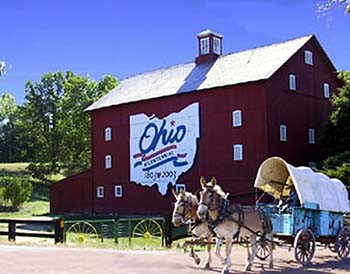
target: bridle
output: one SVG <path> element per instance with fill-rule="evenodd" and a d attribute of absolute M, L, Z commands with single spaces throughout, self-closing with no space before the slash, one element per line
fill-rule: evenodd
<path fill-rule="evenodd" d="M 219 207 L 219 206 L 213 207 L 213 202 L 214 204 L 215 199 L 215 195 L 219 195 L 213 187 L 209 186 L 205 186 L 206 191 L 210 192 L 209 193 L 209 197 L 210 199 L 208 204 L 204 203 L 203 200 L 203 195 L 201 192 L 201 196 L 199 204 L 200 205 L 206 206 L 208 211 L 213 211 L 218 209 Z M 214 205 L 215 206 L 215 203 Z"/>
<path fill-rule="evenodd" d="M 177 205 L 183 207 L 182 212 L 174 211 L 173 216 L 174 217 L 180 217 L 186 222 L 192 218 L 194 216 L 191 216 L 191 209 L 194 205 L 189 197 L 184 197 L 184 199 L 181 198 L 175 203 L 179 204 Z"/>

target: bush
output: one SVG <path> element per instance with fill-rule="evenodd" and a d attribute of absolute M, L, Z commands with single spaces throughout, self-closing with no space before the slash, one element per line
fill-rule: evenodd
<path fill-rule="evenodd" d="M 30 182 L 26 181 L 22 181 L 16 178 L 12 178 L 9 182 L 4 188 L 2 194 L 4 201 L 9 202 L 12 208 L 16 210 L 20 210 L 19 209 L 23 204 L 23 203 L 29 199 L 32 193 L 32 185 Z"/>
<path fill-rule="evenodd" d="M 321 163 L 321 169 L 320 171 L 326 174 L 330 177 L 338 178 L 339 179 L 346 185 L 349 190 L 350 188 L 350 151 L 345 151 L 343 152 L 329 157 L 322 162 Z"/>

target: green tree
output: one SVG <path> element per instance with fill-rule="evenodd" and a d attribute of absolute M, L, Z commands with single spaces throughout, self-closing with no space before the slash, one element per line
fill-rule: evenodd
<path fill-rule="evenodd" d="M 71 72 L 67 72 L 63 98 L 62 99 L 62 110 L 60 124 L 60 130 L 62 133 L 62 144 L 60 152 L 60 159 L 62 163 L 62 167 L 70 174 L 88 168 L 90 165 L 91 154 L 90 127 L 90 118 L 88 114 L 84 112 L 84 109 L 118 85 L 118 82 L 113 76 L 107 75 L 99 82 L 92 81 L 87 77 L 76 76 Z"/>
<path fill-rule="evenodd" d="M 5 124 L 12 119 L 17 109 L 17 106 L 16 106 L 14 97 L 9 93 L 4 93 L 0 98 L 0 123 L 1 125 Z"/>
<path fill-rule="evenodd" d="M 90 126 L 89 115 L 83 111 L 84 109 L 117 85 L 117 80 L 111 76 L 106 76 L 99 82 L 94 81 L 87 77 L 78 76 L 68 70 L 65 74 L 61 72 L 45 74 L 39 82 L 34 83 L 28 82 L 26 86 L 26 100 L 20 112 L 20 124 L 19 128 L 23 130 L 21 140 L 25 140 L 28 145 L 27 150 L 32 159 L 31 169 L 37 175 L 48 175 L 62 170 L 63 169 L 69 174 L 85 169 L 90 165 L 91 152 L 90 143 Z"/>
<path fill-rule="evenodd" d="M 22 159 L 21 154 L 22 156 L 21 146 L 17 142 L 17 129 L 18 107 L 16 106 L 14 97 L 9 93 L 4 93 L 0 98 L 0 162 L 12 162 L 21 161 Z"/>
<path fill-rule="evenodd" d="M 333 107 L 330 116 L 330 123 L 326 132 L 325 139 L 324 141 L 327 149 L 327 157 L 321 164 L 322 170 L 329 175 L 340 179 L 350 187 L 350 110 L 350 71 L 339 72 L 338 77 L 342 80 L 344 84 L 338 91 L 339 92 L 333 94 L 331 99 Z"/>
<path fill-rule="evenodd" d="M 346 13 L 350 13 L 350 1 L 348 0 L 327 0 L 326 2 L 322 4 L 318 4 L 317 7 L 318 12 L 324 15 L 332 8 L 336 6 L 343 6 L 345 7 L 345 11 Z"/>
<path fill-rule="evenodd" d="M 59 171 L 59 160 L 58 156 L 59 152 L 61 133 L 58 129 L 57 122 L 60 118 L 61 97 L 63 94 L 65 79 L 63 73 L 60 72 L 56 73 L 49 73 L 42 76 L 41 82 L 33 83 L 30 80 L 26 85 L 26 100 L 21 110 L 21 116 L 22 122 L 21 126 L 25 129 L 23 132 L 30 143 L 27 144 L 33 153 L 33 160 L 40 165 L 45 165 L 50 172 L 54 173 Z"/>

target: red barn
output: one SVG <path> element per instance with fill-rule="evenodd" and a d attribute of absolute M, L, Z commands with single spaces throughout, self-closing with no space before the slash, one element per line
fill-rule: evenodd
<path fill-rule="evenodd" d="M 198 55 L 195 61 L 137 75 L 123 80 L 118 87 L 87 108 L 92 120 L 92 165 L 90 170 L 53 184 L 50 189 L 51 211 L 55 213 L 138 214 L 164 214 L 170 212 L 173 199 L 169 191 L 170 187 L 183 187 L 191 191 L 199 189 L 199 176 L 215 176 L 226 192 L 243 195 L 237 201 L 244 203 L 252 203 L 254 198 L 253 182 L 260 163 L 269 156 L 281 156 L 293 165 L 309 165 L 319 160 L 321 148 L 320 139 L 327 123 L 330 93 L 339 86 L 334 67 L 315 37 L 311 35 L 283 42 L 229 54 L 222 55 L 222 36 L 209 30 L 198 34 Z"/>

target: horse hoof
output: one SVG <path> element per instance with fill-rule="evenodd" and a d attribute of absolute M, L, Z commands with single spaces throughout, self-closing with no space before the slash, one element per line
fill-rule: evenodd
<path fill-rule="evenodd" d="M 201 258 L 196 258 L 195 261 L 196 264 L 199 265 L 201 260 L 199 259 Z"/>
<path fill-rule="evenodd" d="M 270 263 L 269 266 L 272 270 L 274 267 L 274 265 Z"/>
<path fill-rule="evenodd" d="M 204 268 L 206 269 L 210 269 L 210 263 L 209 262 L 205 264 Z"/>
<path fill-rule="evenodd" d="M 251 271 L 251 266 L 247 266 L 244 271 L 244 272 Z"/>
<path fill-rule="evenodd" d="M 222 270 L 221 274 L 229 274 L 229 270 L 225 269 L 223 270 Z"/>

